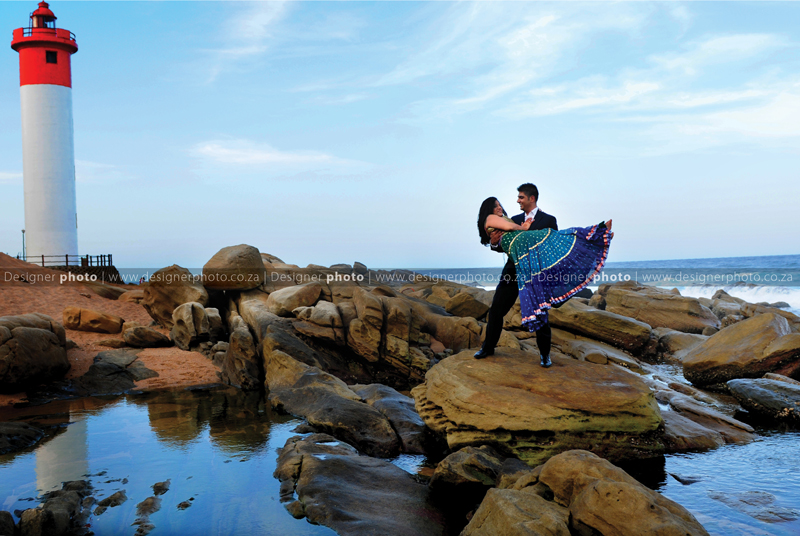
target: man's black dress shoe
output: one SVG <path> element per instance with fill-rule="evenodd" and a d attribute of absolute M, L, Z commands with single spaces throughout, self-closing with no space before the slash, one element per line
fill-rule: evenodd
<path fill-rule="evenodd" d="M 474 358 L 477 359 L 482 359 L 489 356 L 494 354 L 494 349 L 488 350 L 482 347 L 479 351 L 474 354 Z"/>

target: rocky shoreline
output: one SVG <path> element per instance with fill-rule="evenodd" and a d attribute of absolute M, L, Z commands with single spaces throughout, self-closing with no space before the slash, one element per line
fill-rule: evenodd
<path fill-rule="evenodd" d="M 419 276 L 406 271 L 375 272 L 360 264 L 299 267 L 245 245 L 223 248 L 205 266 L 201 278 L 176 265 L 157 271 L 147 284 L 133 289 L 94 287 L 92 307 L 65 307 L 59 319 L 36 312 L 0 317 L 0 390 L 6 394 L 28 388 L 29 400 L 135 391 L 159 374 L 139 357 L 156 348 L 202 356 L 219 381 L 246 391 L 265 392 L 272 407 L 306 419 L 307 433 L 290 438 L 280 453 L 275 477 L 281 481 L 281 498 L 292 515 L 330 527 L 341 534 L 452 534 L 454 529 L 444 512 L 457 503 L 464 534 L 638 534 L 707 534 L 686 509 L 644 487 L 612 463 L 753 441 L 753 427 L 733 417 L 744 409 L 761 418 L 797 423 L 800 399 L 800 347 L 800 318 L 779 308 L 748 303 L 718 291 L 711 300 L 683 297 L 677 291 L 626 283 L 602 285 L 590 299 L 574 298 L 551 312 L 554 367 L 539 368 L 535 339 L 519 328 L 519 305 L 506 316 L 498 352 L 484 361 L 470 357 L 481 341 L 493 292 Z M 84 374 L 69 379 L 68 333 L 91 332 L 111 335 Z M 43 431 L 0 422 L 0 449 L 29 448 L 46 435 Z M 424 455 L 439 462 L 430 479 L 410 475 L 385 460 L 403 453 Z M 126 321 L 103 304 L 121 301 L 145 309 L 152 323 Z M 681 369 L 691 385 L 658 372 L 657 363 L 670 363 Z M 58 535 L 76 532 L 82 514 L 77 510 Z M 33 521 L 47 516 L 28 514 L 22 534 L 34 534 Z"/>

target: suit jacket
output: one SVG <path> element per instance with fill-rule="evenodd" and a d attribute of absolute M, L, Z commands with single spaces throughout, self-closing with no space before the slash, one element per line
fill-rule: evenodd
<path fill-rule="evenodd" d="M 555 217 L 544 212 L 540 209 L 538 210 L 530 227 L 529 230 L 539 230 L 549 228 L 554 230 L 558 230 L 557 221 Z M 516 271 L 514 263 L 510 255 L 501 275 L 501 281 L 516 282 Z M 520 225 L 524 222 L 525 214 L 521 213 L 510 218 L 517 224 Z M 504 252 L 499 242 L 496 246 L 492 246 L 492 249 L 498 252 Z"/>

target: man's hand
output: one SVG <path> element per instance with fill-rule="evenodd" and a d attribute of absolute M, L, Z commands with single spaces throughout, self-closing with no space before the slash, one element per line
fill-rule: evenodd
<path fill-rule="evenodd" d="M 533 222 L 533 218 L 529 218 L 520 226 L 524 229 L 522 230 L 528 230 L 530 226 Z"/>
<path fill-rule="evenodd" d="M 492 246 L 496 246 L 499 242 L 502 236 L 503 232 L 503 231 L 498 230 L 494 230 L 490 235 L 490 242 Z"/>

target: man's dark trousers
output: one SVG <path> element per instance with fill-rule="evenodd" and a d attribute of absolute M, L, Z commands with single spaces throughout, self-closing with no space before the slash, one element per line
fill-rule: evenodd
<path fill-rule="evenodd" d="M 513 306 L 518 297 L 517 278 L 516 268 L 510 256 L 501 274 L 500 281 L 496 289 L 492 304 L 489 311 L 483 350 L 493 351 L 498 342 L 501 334 L 503 323 L 503 319 Z M 556 218 L 539 210 L 528 230 L 538 230 L 548 228 L 558 230 Z M 549 355 L 551 343 L 551 330 L 548 322 L 536 332 L 537 345 L 542 355 Z M 524 221 L 524 214 L 519 214 L 510 218 L 520 226 Z"/>

